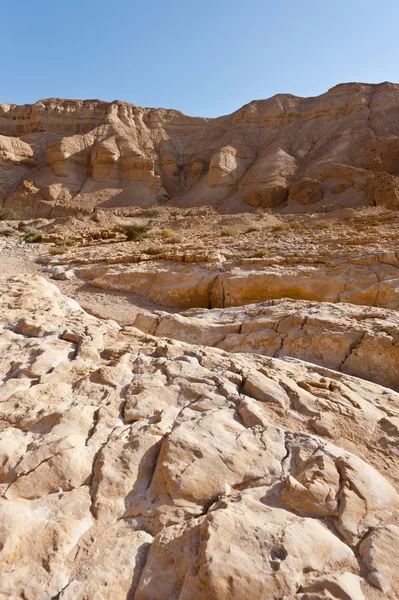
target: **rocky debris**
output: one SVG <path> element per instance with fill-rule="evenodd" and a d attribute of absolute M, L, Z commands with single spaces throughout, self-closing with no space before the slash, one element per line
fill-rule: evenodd
<path fill-rule="evenodd" d="M 89 213 L 98 206 L 104 208 L 136 206 L 147 207 L 166 202 L 184 207 L 208 204 L 230 211 L 241 211 L 259 207 L 300 212 L 311 206 L 321 211 L 339 206 L 383 206 L 398 210 L 398 159 L 399 137 L 394 133 L 398 117 L 399 85 L 386 82 L 376 85 L 357 83 L 341 84 L 316 98 L 303 98 L 280 94 L 266 100 L 253 101 L 230 115 L 214 119 L 192 118 L 173 110 L 143 108 L 119 101 L 111 102 L 49 99 L 22 106 L 2 104 L 0 110 L 1 201 L 28 216 L 54 216 L 74 215 L 78 209 Z"/>
<path fill-rule="evenodd" d="M 397 457 L 399 410 L 399 395 L 389 388 L 300 360 L 236 353 L 159 337 L 90 316 L 42 277 L 0 278 L 0 349 L 2 356 L 0 395 L 0 554 L 1 594 L 9 598 L 110 599 L 207 598 L 240 600 L 250 591 L 252 598 L 351 599 L 397 597 L 399 590 L 395 574 L 399 473 Z"/>

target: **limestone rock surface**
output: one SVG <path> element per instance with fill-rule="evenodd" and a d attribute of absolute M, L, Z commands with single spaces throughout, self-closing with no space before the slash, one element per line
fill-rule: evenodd
<path fill-rule="evenodd" d="M 277 357 L 292 357 L 311 362 L 377 382 L 399 390 L 399 380 L 396 369 L 399 359 L 398 335 L 399 321 L 396 311 L 355 305 L 346 303 L 321 303 L 284 299 L 240 307 L 208 310 L 194 309 L 174 314 L 159 311 L 149 316 L 147 312 L 138 313 L 134 323 L 136 327 L 149 333 L 191 343 L 216 347 L 232 352 L 249 352 Z"/>
<path fill-rule="evenodd" d="M 395 562 L 399 509 L 399 394 L 389 387 L 297 358 L 234 352 L 195 343 L 196 329 L 204 314 L 179 317 L 186 328 L 186 342 L 155 335 L 89 315 L 44 278 L 36 276 L 0 277 L 0 494 L 0 596 L 6 598 L 77 600 L 134 598 L 138 600 L 194 599 L 239 600 L 248 595 L 254 600 L 395 599 L 399 593 Z M 348 322 L 356 322 L 355 333 L 381 340 L 396 323 L 388 310 L 372 309 L 363 323 L 355 306 L 334 310 L 327 304 L 318 318 L 339 336 Z M 254 307 L 217 314 L 206 335 L 217 336 L 229 323 L 255 324 L 257 319 L 281 322 L 295 318 L 289 301 Z M 312 328 L 312 302 L 302 302 L 298 321 L 307 314 Z M 157 315 L 156 327 L 162 327 L 163 315 Z M 226 335 L 245 336 L 234 330 Z"/>

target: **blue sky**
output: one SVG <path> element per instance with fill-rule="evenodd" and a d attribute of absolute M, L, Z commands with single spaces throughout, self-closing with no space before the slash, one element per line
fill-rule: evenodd
<path fill-rule="evenodd" d="M 317 95 L 338 83 L 349 81 L 399 81 L 399 4 L 398 0 L 287 0 L 283 2 L 264 0 L 176 0 L 137 2 L 133 0 L 20 0 L 5 2 L 0 11 L 0 31 L 1 71 L 0 102 L 30 103 L 46 97 L 119 99 L 143 106 L 175 108 L 188 114 L 211 117 L 229 113 L 253 99 L 266 98 L 282 92 L 305 96 Z"/>

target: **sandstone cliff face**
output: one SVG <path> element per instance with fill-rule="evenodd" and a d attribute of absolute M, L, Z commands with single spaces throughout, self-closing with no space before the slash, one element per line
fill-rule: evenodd
<path fill-rule="evenodd" d="M 0 387 L 0 590 L 3 598 L 81 600 L 134 598 L 138 600 L 188 599 L 240 600 L 250 594 L 251 599 L 350 600 L 397 598 L 399 593 L 396 563 L 399 507 L 398 483 L 399 395 L 389 388 L 299 360 L 263 357 L 258 354 L 230 354 L 222 350 L 154 337 L 130 326 L 121 328 L 113 321 L 101 321 L 89 315 L 41 277 L 0 278 L 0 342 L 2 383 Z M 290 312 L 289 302 L 266 306 L 263 318 L 279 319 Z M 378 311 L 358 326 L 373 331 L 373 318 L 385 316 Z M 300 303 L 303 314 L 311 312 L 311 304 Z M 356 320 L 356 306 L 344 318 Z M 374 333 L 382 336 L 381 324 L 376 323 Z M 246 308 L 247 324 L 255 316 Z"/>
<path fill-rule="evenodd" d="M 335 206 L 379 205 L 397 209 L 399 202 L 399 85 L 385 83 L 380 85 L 342 84 L 315 98 L 300 98 L 289 95 L 278 95 L 268 100 L 252 102 L 231 115 L 215 119 L 193 118 L 172 110 L 142 108 L 118 101 L 107 103 L 94 100 L 74 101 L 50 99 L 23 106 L 3 104 L 0 108 L 0 193 L 2 202 L 32 216 L 53 216 L 72 213 L 78 209 L 89 211 L 95 207 L 148 206 L 166 202 L 180 206 L 211 204 L 225 211 L 238 211 L 261 206 L 285 211 L 320 210 Z"/>

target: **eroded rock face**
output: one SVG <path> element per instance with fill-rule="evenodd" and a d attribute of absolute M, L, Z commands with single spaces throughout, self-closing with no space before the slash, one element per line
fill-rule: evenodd
<path fill-rule="evenodd" d="M 399 594 L 394 551 L 399 510 L 398 482 L 399 395 L 389 388 L 300 360 L 230 353 L 223 350 L 158 337 L 92 317 L 41 277 L 0 279 L 0 350 L 1 354 L 0 417 L 0 554 L 1 592 L 6 598 L 90 600 L 95 598 L 153 600 L 169 598 L 240 600 L 250 592 L 252 599 L 351 599 L 395 597 Z M 289 303 L 268 307 L 287 310 Z"/>
<path fill-rule="evenodd" d="M 285 299 L 235 308 L 206 310 L 194 309 L 177 314 L 171 314 L 159 311 L 151 316 L 146 312 L 138 313 L 134 323 L 136 327 L 149 333 L 197 344 L 216 347 L 232 352 L 250 352 L 277 357 L 293 357 L 364 378 L 399 390 L 399 380 L 396 368 L 399 357 L 398 342 L 397 338 L 399 323 L 396 311 L 360 306 L 344 303 L 337 304 L 296 301 Z"/>
<path fill-rule="evenodd" d="M 285 257 L 277 256 L 261 259 L 226 259 L 221 253 L 192 255 L 181 252 L 162 254 L 161 247 L 159 256 L 120 256 L 115 258 L 84 250 L 67 257 L 43 258 L 42 262 L 56 267 L 53 272 L 58 272 L 57 265 L 100 289 L 135 293 L 163 306 L 185 309 L 190 308 L 213 308 L 236 307 L 243 305 L 284 298 L 322 302 L 336 302 L 379 307 L 397 310 L 399 306 L 399 266 L 398 253 L 394 250 L 387 252 L 380 251 L 369 253 L 363 252 L 352 255 L 344 251 L 332 256 L 325 255 Z"/>
<path fill-rule="evenodd" d="M 277 210 L 287 205 L 292 212 L 303 211 L 308 206 L 321 210 L 331 206 L 377 205 L 398 209 L 399 138 L 394 134 L 398 121 L 399 85 L 388 83 L 374 85 L 354 83 L 338 85 L 317 98 L 301 98 L 290 95 L 278 95 L 267 100 L 253 101 L 232 114 L 215 119 L 192 118 L 173 110 L 147 109 L 118 101 L 110 103 L 98 101 L 42 100 L 33 105 L 20 106 L 4 104 L 0 107 L 0 198 L 7 206 L 16 207 L 27 216 L 41 216 L 71 214 L 77 209 L 90 211 L 97 206 L 112 207 L 137 205 L 147 206 L 166 201 L 181 206 L 194 206 L 209 204 L 236 211 L 261 206 Z M 32 181 L 34 186 L 27 190 L 25 181 Z"/>

